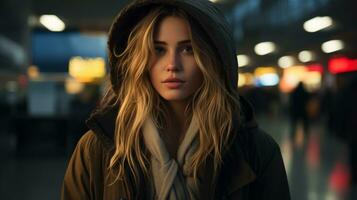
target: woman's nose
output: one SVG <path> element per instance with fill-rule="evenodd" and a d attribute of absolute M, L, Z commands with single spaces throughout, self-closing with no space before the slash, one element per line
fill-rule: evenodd
<path fill-rule="evenodd" d="M 167 60 L 167 62 L 165 70 L 168 71 L 179 71 L 180 69 L 180 64 L 179 55 L 176 53 L 169 53 Z"/>

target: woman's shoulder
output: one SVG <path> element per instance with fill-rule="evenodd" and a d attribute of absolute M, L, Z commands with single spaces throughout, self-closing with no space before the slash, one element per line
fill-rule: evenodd
<path fill-rule="evenodd" d="M 258 151 L 262 151 L 262 153 L 265 153 L 270 154 L 273 152 L 280 151 L 279 145 L 278 144 L 274 138 L 268 133 L 264 130 L 259 127 L 257 127 L 255 128 L 250 130 L 244 131 L 243 132 L 245 135 L 247 141 L 251 146 L 251 148 L 255 149 Z"/>
<path fill-rule="evenodd" d="M 231 149 L 233 152 L 228 154 L 222 179 L 223 187 L 227 188 L 227 194 L 232 194 L 239 189 L 247 191 L 242 188 L 249 188 L 249 199 L 289 199 L 289 191 L 286 173 L 279 146 L 275 140 L 268 134 L 257 126 L 239 130 L 241 131 L 235 133 L 237 134 Z"/>
<path fill-rule="evenodd" d="M 273 137 L 258 127 L 244 131 L 240 134 L 245 138 L 240 143 L 242 151 L 247 162 L 253 171 L 256 177 L 255 181 L 251 185 L 251 191 L 256 191 L 251 194 L 253 199 L 290 199 L 290 195 L 287 177 L 285 168 L 280 148 L 278 144 Z"/>
<path fill-rule="evenodd" d="M 80 138 L 68 164 L 63 183 L 62 190 L 62 199 L 103 199 L 104 178 L 107 177 L 107 165 L 109 157 L 108 153 L 105 149 L 102 142 L 99 138 L 97 134 L 92 131 L 88 131 Z"/>
<path fill-rule="evenodd" d="M 80 138 L 77 144 L 75 152 L 79 153 L 82 156 L 87 158 L 88 159 L 98 159 L 96 158 L 102 156 L 107 153 L 108 153 L 108 151 L 103 142 L 97 134 L 91 130 L 89 130 Z"/>
<path fill-rule="evenodd" d="M 274 138 L 269 134 L 260 128 L 256 127 L 250 129 L 242 130 L 239 137 L 237 146 L 241 149 L 245 158 L 250 165 L 258 176 L 267 168 L 273 165 L 281 165 L 281 154 L 280 147 Z"/>
<path fill-rule="evenodd" d="M 84 148 L 92 148 L 96 146 L 100 145 L 100 140 L 99 142 L 98 138 L 95 133 L 91 130 L 89 130 L 84 134 L 82 135 L 77 144 L 77 147 Z"/>
<path fill-rule="evenodd" d="M 272 136 L 260 128 L 258 121 L 256 120 L 253 107 L 248 100 L 243 97 L 240 97 L 241 108 L 242 110 L 241 120 L 238 127 L 236 134 L 235 146 L 235 150 L 243 153 L 243 155 L 246 160 L 257 174 L 258 176 L 266 168 L 270 166 L 271 164 L 275 165 L 279 165 L 281 164 L 279 160 L 281 156 L 280 148 L 278 144 Z"/>

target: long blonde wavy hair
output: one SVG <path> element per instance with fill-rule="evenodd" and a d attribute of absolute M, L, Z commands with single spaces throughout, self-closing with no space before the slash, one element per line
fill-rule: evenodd
<path fill-rule="evenodd" d="M 154 31 L 163 18 L 169 16 L 180 17 L 188 21 L 190 28 L 190 37 L 195 59 L 203 75 L 203 81 L 201 86 L 194 94 L 186 109 L 190 114 L 198 119 L 199 127 L 199 146 L 192 159 L 191 167 L 195 181 L 200 166 L 204 164 L 209 156 L 214 162 L 214 175 L 222 162 L 222 154 L 225 145 L 228 141 L 233 124 L 233 115 L 239 113 L 239 104 L 236 89 L 228 79 L 221 60 L 216 57 L 217 53 L 211 42 L 197 23 L 190 18 L 183 10 L 165 6 L 158 6 L 150 11 L 133 29 L 129 36 L 125 50 L 115 57 L 119 60 L 116 73 L 120 74 L 122 82 L 117 92 L 110 89 L 103 99 L 103 102 L 111 102 L 120 107 L 116 119 L 116 124 L 114 140 L 115 144 L 115 150 L 110 162 L 109 169 L 117 175 L 115 181 L 125 178 L 125 165 L 130 168 L 134 181 L 137 187 L 141 179 L 141 171 L 145 176 L 149 176 L 149 167 L 148 156 L 143 142 L 141 129 L 146 118 L 151 115 L 158 126 L 165 126 L 167 114 L 164 101 L 154 89 L 149 78 L 150 60 L 154 52 Z"/>

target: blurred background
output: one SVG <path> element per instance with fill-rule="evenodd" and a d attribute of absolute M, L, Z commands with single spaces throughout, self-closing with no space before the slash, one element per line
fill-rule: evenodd
<path fill-rule="evenodd" d="M 324 200 L 357 199 L 354 195 L 357 191 L 357 63 L 357 33 L 356 2 L 352 0 L 216 0 L 215 3 L 222 8 L 232 27 L 237 44 L 237 55 L 240 71 L 238 84 L 241 94 L 251 101 L 254 106 L 260 126 L 274 137 L 280 145 L 291 188 L 292 200 Z M 78 140 L 87 129 L 84 122 L 101 97 L 108 72 L 106 45 L 108 29 L 115 15 L 128 1 L 124 0 L 1 0 L 0 5 L 0 199 L 9 200 L 13 199 L 46 200 L 59 199 L 61 184 L 67 162 Z"/>

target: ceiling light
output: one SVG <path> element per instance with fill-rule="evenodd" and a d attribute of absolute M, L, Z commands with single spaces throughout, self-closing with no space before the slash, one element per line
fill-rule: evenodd
<path fill-rule="evenodd" d="M 242 55 L 237 55 L 238 65 L 239 67 L 243 67 L 249 65 L 250 60 L 248 56 L 246 55 L 240 54 Z"/>
<path fill-rule="evenodd" d="M 341 50 L 344 48 L 344 44 L 343 41 L 339 40 L 329 40 L 331 41 L 324 42 L 321 47 L 322 51 L 326 53 L 330 53 Z"/>
<path fill-rule="evenodd" d="M 291 56 L 285 56 L 281 57 L 278 61 L 278 65 L 282 68 L 286 68 L 291 66 L 295 64 L 295 59 Z"/>
<path fill-rule="evenodd" d="M 310 32 L 316 32 L 323 29 L 327 28 L 333 25 L 333 19 L 332 21 L 331 17 L 325 16 L 323 17 L 315 17 L 307 21 L 303 24 L 305 31 Z"/>
<path fill-rule="evenodd" d="M 51 31 L 57 32 L 62 31 L 65 29 L 65 25 L 63 21 L 55 15 L 42 15 L 39 20 L 41 24 Z"/>
<path fill-rule="evenodd" d="M 255 47 L 254 49 L 256 54 L 259 55 L 264 55 L 274 52 L 276 49 L 276 45 L 272 42 L 261 42 L 263 43 L 258 43 Z"/>
<path fill-rule="evenodd" d="M 302 62 L 309 62 L 315 59 L 313 58 L 315 57 L 313 52 L 312 51 L 304 50 L 305 51 L 301 51 L 298 55 L 299 60 Z"/>

